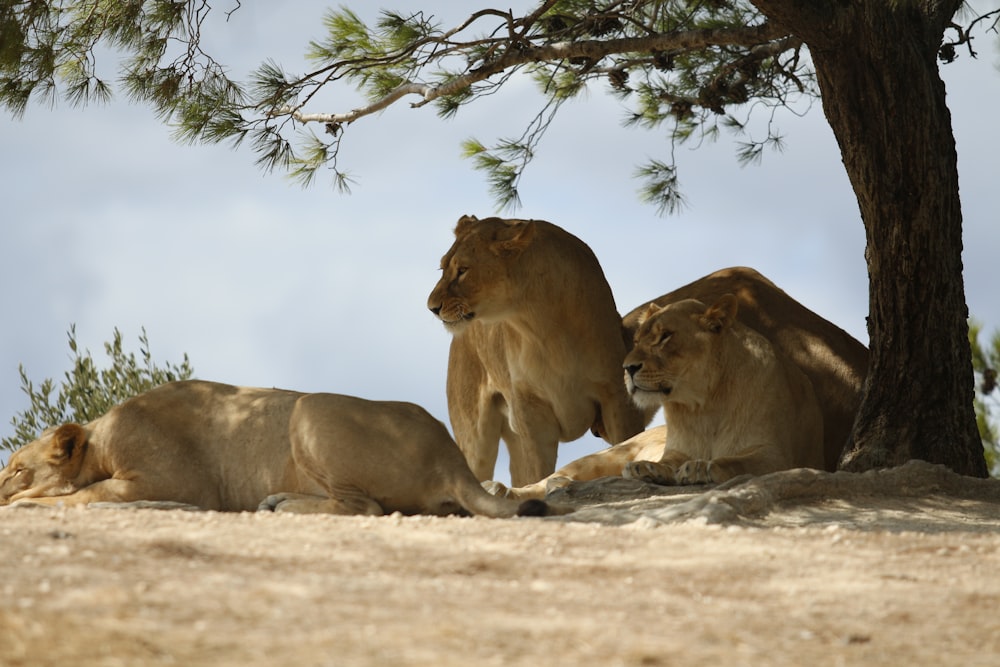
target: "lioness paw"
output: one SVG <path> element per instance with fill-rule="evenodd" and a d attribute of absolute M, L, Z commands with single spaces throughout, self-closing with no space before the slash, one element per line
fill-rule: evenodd
<path fill-rule="evenodd" d="M 268 496 L 258 504 L 257 512 L 272 512 L 277 511 L 277 507 L 286 499 L 287 494 L 273 494 Z"/>
<path fill-rule="evenodd" d="M 486 491 L 492 495 L 500 497 L 510 497 L 510 489 L 501 482 L 493 480 L 482 481 L 481 484 Z"/>
<path fill-rule="evenodd" d="M 550 493 L 556 490 L 564 488 L 570 485 L 574 480 L 569 477 L 561 476 L 550 476 L 546 481 L 545 488 L 546 494 Z"/>
<path fill-rule="evenodd" d="M 711 461 L 701 460 L 689 460 L 682 464 L 677 471 L 676 476 L 677 484 L 687 485 L 713 483 L 715 481 L 712 477 L 712 465 Z"/>
<path fill-rule="evenodd" d="M 661 463 L 652 461 L 634 461 L 626 463 L 621 476 L 627 479 L 635 479 L 656 484 L 665 485 L 672 485 L 676 483 L 675 479 L 674 470 L 670 467 Z"/>

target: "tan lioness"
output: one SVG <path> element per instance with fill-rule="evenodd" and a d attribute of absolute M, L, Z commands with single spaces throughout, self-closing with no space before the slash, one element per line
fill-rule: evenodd
<path fill-rule="evenodd" d="M 501 437 L 509 448 L 511 481 L 517 486 L 532 483 L 555 471 L 558 443 L 575 440 L 589 429 L 615 444 L 641 431 L 652 416 L 633 405 L 624 389 L 621 364 L 627 350 L 621 319 L 599 262 L 586 243 L 553 224 L 536 220 L 479 219 L 466 215 L 457 222 L 454 242 L 441 261 L 442 276 L 428 298 L 428 306 L 452 334 L 447 383 L 449 414 L 456 439 L 479 480 L 492 478 Z"/>
<path fill-rule="evenodd" d="M 634 347 L 625 358 L 626 380 L 630 394 L 639 405 L 663 405 L 667 424 L 665 448 L 659 461 L 631 461 L 625 465 L 623 476 L 664 484 L 719 483 L 743 474 L 758 475 L 790 468 L 823 466 L 823 437 L 822 414 L 811 384 L 802 371 L 761 335 L 737 321 L 737 298 L 726 294 L 709 307 L 693 298 L 660 307 L 652 304 L 638 321 Z"/>
<path fill-rule="evenodd" d="M 753 268 L 733 267 L 717 271 L 635 308 L 623 318 L 629 341 L 633 340 L 641 317 L 646 313 L 650 304 L 662 306 L 686 299 L 696 299 L 708 304 L 714 303 L 726 294 L 735 294 L 738 304 L 738 319 L 745 325 L 761 334 L 801 369 L 811 382 L 823 413 L 824 433 L 824 469 L 834 472 L 851 431 L 861 400 L 862 387 L 867 373 L 869 356 L 867 348 L 839 327 L 805 307 Z"/>
<path fill-rule="evenodd" d="M 498 517 L 547 513 L 548 505 L 524 505 L 488 494 L 480 486 L 443 424 L 419 407 L 410 403 L 370 401 L 348 396 L 241 387 L 202 381 L 185 381 L 165 384 L 120 404 L 86 425 L 68 424 L 51 429 L 13 454 L 0 475 L 0 505 L 26 501 L 49 505 L 77 505 L 95 502 L 174 501 L 213 510 L 251 511 L 259 508 L 341 514 L 381 514 L 390 512 L 444 514 L 469 512 Z"/>

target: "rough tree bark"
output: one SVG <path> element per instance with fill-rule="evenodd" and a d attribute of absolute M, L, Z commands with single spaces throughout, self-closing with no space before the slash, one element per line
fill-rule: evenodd
<path fill-rule="evenodd" d="M 858 0 L 848 3 L 801 3 L 796 0 L 753 0 L 768 17 L 784 25 L 808 45 L 816 67 L 824 111 L 838 141 L 866 229 L 870 303 L 868 323 L 871 353 L 869 373 L 859 414 L 841 460 L 841 468 L 855 471 L 901 464 L 912 458 L 941 463 L 962 474 L 986 477 L 987 469 L 973 409 L 974 388 L 962 270 L 962 223 L 955 142 L 936 59 L 944 28 L 960 2 Z"/>

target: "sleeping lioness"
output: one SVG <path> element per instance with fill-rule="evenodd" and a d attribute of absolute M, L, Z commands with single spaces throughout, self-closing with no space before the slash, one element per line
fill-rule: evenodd
<path fill-rule="evenodd" d="M 757 475 L 797 467 L 823 468 L 823 419 L 812 385 L 800 369 L 758 333 L 736 320 L 737 299 L 727 294 L 709 307 L 693 298 L 661 307 L 651 304 L 639 322 L 632 351 L 625 357 L 626 385 L 638 405 L 663 405 L 667 424 L 664 450 L 659 461 L 629 461 L 622 475 L 662 484 L 719 483 L 743 474 Z"/>
<path fill-rule="evenodd" d="M 201 381 L 185 381 L 166 384 L 126 401 L 86 425 L 67 424 L 51 429 L 13 454 L 0 475 L 0 505 L 26 501 L 49 505 L 76 505 L 96 502 L 171 501 L 213 510 L 250 511 L 264 509 L 341 514 L 381 514 L 390 512 L 442 514 L 471 512 L 495 517 L 548 513 L 549 507 L 494 497 L 483 491 L 443 424 L 415 404 L 395 402 L 376 402 L 347 396 L 240 387 Z"/>

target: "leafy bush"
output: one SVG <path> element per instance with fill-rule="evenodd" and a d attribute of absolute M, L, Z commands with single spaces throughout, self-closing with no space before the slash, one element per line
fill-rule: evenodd
<path fill-rule="evenodd" d="M 145 328 L 139 337 L 141 362 L 131 353 L 124 353 L 121 333 L 115 327 L 112 342 L 104 342 L 105 351 L 111 362 L 110 367 L 99 371 L 89 350 L 79 351 L 75 331 L 75 325 L 71 325 L 68 335 L 69 347 L 73 354 L 73 368 L 67 372 L 54 401 L 51 399 L 56 386 L 52 379 L 45 379 L 37 389 L 28 377 L 23 365 L 19 366 L 21 389 L 30 398 L 30 407 L 10 420 L 16 431 L 13 437 L 3 439 L 0 449 L 14 450 L 35 439 L 47 427 L 68 422 L 85 423 L 103 414 L 113 406 L 129 398 L 166 382 L 187 379 L 194 374 L 186 353 L 181 364 L 168 364 L 162 369 L 153 364 Z"/>

